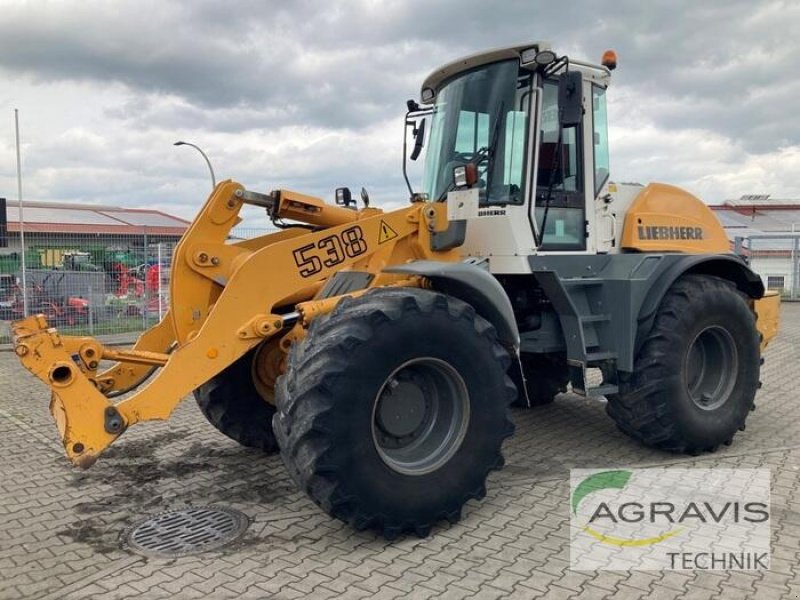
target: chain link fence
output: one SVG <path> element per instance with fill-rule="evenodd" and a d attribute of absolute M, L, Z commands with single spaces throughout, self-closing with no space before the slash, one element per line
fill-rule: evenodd
<path fill-rule="evenodd" d="M 0 253 L 0 343 L 10 343 L 10 322 L 34 314 L 44 314 L 50 324 L 67 334 L 96 336 L 126 334 L 131 338 L 158 322 L 169 307 L 169 285 L 173 251 L 179 240 L 178 236 L 155 235 L 144 228 L 139 232 L 126 235 L 69 235 L 40 229 L 26 234 L 24 255 L 17 239 Z M 762 279 L 767 288 L 779 291 L 786 300 L 800 299 L 800 233 L 739 236 L 734 238 L 735 252 L 745 258 Z M 237 228 L 230 236 L 230 242 L 270 233 L 268 229 Z"/>
<path fill-rule="evenodd" d="M 141 232 L 125 235 L 69 235 L 44 231 L 26 232 L 24 254 L 17 238 L 0 252 L 0 343 L 11 343 L 10 323 L 27 315 L 44 314 L 50 324 L 64 334 L 102 336 L 124 334 L 129 338 L 157 323 L 169 308 L 169 285 L 173 252 L 179 240 L 178 236 L 158 236 L 142 228 Z M 230 240 L 244 239 L 264 234 L 269 230 L 237 229 Z"/>
<path fill-rule="evenodd" d="M 800 300 L 800 233 L 794 234 L 762 234 L 746 236 L 738 236 L 734 238 L 735 252 L 747 260 L 754 271 L 760 275 L 766 288 L 778 291 L 785 300 Z"/>

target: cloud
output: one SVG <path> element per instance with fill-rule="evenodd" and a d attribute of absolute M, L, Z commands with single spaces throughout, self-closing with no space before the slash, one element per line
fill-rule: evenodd
<path fill-rule="evenodd" d="M 645 4 L 629 0 L 603 5 L 585 0 L 563 3 L 513 0 L 490 6 L 479 0 L 433 2 L 365 0 L 329 3 L 246 0 L 230 5 L 213 1 L 121 1 L 5 3 L 0 21 L 0 113 L 10 117 L 0 120 L 0 194 L 13 197 L 15 170 L 11 108 L 21 108 L 26 197 L 168 207 L 188 218 L 208 193 L 207 167 L 192 149 L 171 146 L 179 138 L 202 145 L 211 158 L 219 178 L 233 177 L 255 188 L 289 187 L 329 198 L 337 185 L 368 186 L 374 201 L 395 207 L 407 197 L 400 169 L 402 116 L 406 99 L 417 95 L 422 80 L 432 69 L 461 55 L 527 40 L 545 39 L 572 56 L 595 61 L 608 46 L 616 48 L 621 59 L 609 92 L 613 176 L 619 180 L 676 182 L 712 201 L 772 189 L 777 196 L 797 195 L 796 175 L 800 122 L 793 118 L 800 82 L 793 74 L 800 44 L 791 25 L 800 21 L 800 5 L 794 2 L 727 0 L 703 2 L 654 0 Z"/>
<path fill-rule="evenodd" d="M 800 5 L 792 2 L 737 2 L 648 2 L 646 10 L 629 4 L 630 14 L 623 8 L 627 18 L 610 19 L 589 39 L 596 39 L 600 35 L 613 39 L 620 54 L 620 67 L 614 78 L 614 85 L 634 95 L 637 103 L 630 103 L 629 108 L 646 115 L 666 130 L 701 129 L 735 138 L 749 150 L 769 152 L 783 146 L 800 144 L 800 121 L 791 117 L 792 106 L 800 93 L 800 81 L 793 75 L 800 43 L 789 24 L 800 22 Z"/>

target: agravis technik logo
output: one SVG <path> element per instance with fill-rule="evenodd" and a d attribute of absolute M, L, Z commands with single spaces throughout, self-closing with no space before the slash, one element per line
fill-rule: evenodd
<path fill-rule="evenodd" d="M 741 469 L 677 469 L 657 468 L 601 471 L 574 470 L 571 474 L 570 512 L 572 536 L 571 553 L 573 568 L 580 569 L 768 569 L 769 553 L 769 472 L 765 470 Z"/>

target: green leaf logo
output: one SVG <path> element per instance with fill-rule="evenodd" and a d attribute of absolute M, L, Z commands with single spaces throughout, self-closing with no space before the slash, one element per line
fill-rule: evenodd
<path fill-rule="evenodd" d="M 577 510 L 582 500 L 592 493 L 605 489 L 623 489 L 631 478 L 632 472 L 625 470 L 618 470 L 614 471 L 606 471 L 590 475 L 581 482 L 572 493 L 571 506 L 573 514 L 577 515 Z M 665 540 L 681 532 L 681 527 L 658 536 L 645 538 L 620 538 L 598 532 L 588 525 L 583 526 L 582 530 L 602 543 L 619 547 L 630 546 L 634 547 L 641 546 L 650 546 Z"/>
<path fill-rule="evenodd" d="M 624 488 L 631 476 L 631 472 L 626 470 L 619 470 L 615 471 L 607 471 L 593 474 L 586 478 L 577 486 L 572 495 L 571 505 L 573 513 L 577 515 L 577 509 L 583 499 L 593 492 L 609 488 L 618 489 Z"/>

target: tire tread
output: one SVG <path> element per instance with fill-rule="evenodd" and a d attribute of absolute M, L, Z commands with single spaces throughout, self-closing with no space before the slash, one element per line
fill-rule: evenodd
<path fill-rule="evenodd" d="M 471 306 L 459 300 L 429 291 L 404 288 L 381 288 L 367 293 L 356 301 L 348 298 L 342 300 L 330 315 L 316 320 L 311 324 L 306 339 L 291 348 L 287 373 L 279 378 L 276 391 L 278 409 L 273 419 L 273 425 L 282 457 L 291 476 L 300 488 L 328 513 L 358 529 L 377 529 L 386 539 L 392 539 L 408 530 L 422 537 L 426 536 L 437 521 L 445 519 L 453 523 L 460 518 L 462 506 L 469 500 L 482 498 L 486 494 L 484 485 L 463 493 L 435 515 L 426 515 L 420 519 L 399 521 L 392 516 L 377 512 L 341 492 L 342 480 L 336 466 L 327 461 L 332 447 L 325 440 L 328 433 L 325 423 L 334 415 L 335 403 L 331 395 L 331 387 L 352 349 L 370 339 L 376 327 L 387 321 L 396 322 L 415 312 L 428 314 L 438 310 L 443 311 L 454 321 L 462 320 L 469 323 L 491 348 L 492 359 L 506 372 L 510 364 L 508 353 L 497 341 L 494 327 L 478 315 Z M 506 373 L 504 380 L 505 419 L 497 440 L 496 459 L 482 469 L 481 480 L 485 480 L 491 470 L 499 469 L 503 463 L 500 447 L 504 439 L 513 434 L 513 428 L 508 407 L 516 396 L 516 388 Z"/>

